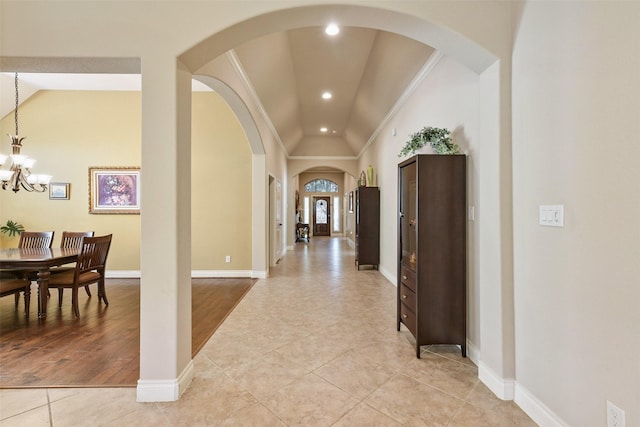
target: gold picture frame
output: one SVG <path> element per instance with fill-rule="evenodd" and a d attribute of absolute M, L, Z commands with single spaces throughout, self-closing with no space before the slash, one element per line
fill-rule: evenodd
<path fill-rule="evenodd" d="M 140 214 L 140 167 L 89 167 L 89 214 Z"/>

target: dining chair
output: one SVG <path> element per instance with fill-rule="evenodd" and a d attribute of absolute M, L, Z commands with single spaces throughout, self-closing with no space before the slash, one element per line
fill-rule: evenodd
<path fill-rule="evenodd" d="M 28 279 L 12 278 L 0 278 L 0 297 L 11 295 L 16 295 L 15 302 L 16 308 L 17 310 L 19 298 L 18 297 L 20 292 L 24 292 L 25 306 L 25 316 L 28 317 L 29 315 L 30 299 L 30 287 L 31 283 Z"/>
<path fill-rule="evenodd" d="M 36 232 L 30 231 L 22 231 L 20 234 L 20 238 L 18 244 L 18 248 L 51 248 L 55 231 Z M 9 270 L 3 270 L 0 274 L 0 276 L 3 280 L 12 278 L 19 279 L 24 279 L 37 274 L 38 273 L 31 270 L 20 270 L 13 269 Z M 19 301 L 19 292 L 15 292 L 15 304 L 18 305 Z"/>
<path fill-rule="evenodd" d="M 53 240 L 54 235 L 54 231 L 39 232 L 23 231 L 20 235 L 19 243 L 18 244 L 18 248 L 51 248 Z"/>
<path fill-rule="evenodd" d="M 60 246 L 62 248 L 71 248 L 80 250 L 82 243 L 84 237 L 94 237 L 94 231 L 78 232 L 63 231 Z M 73 266 L 62 266 L 58 267 L 54 267 L 49 270 L 51 275 L 63 273 L 75 269 Z M 62 306 L 63 292 L 64 288 L 58 288 L 58 295 L 59 305 Z M 92 296 L 88 284 L 84 287 L 88 297 Z"/>
<path fill-rule="evenodd" d="M 108 301 L 105 290 L 105 270 L 106 262 L 112 238 L 111 234 L 108 235 L 95 237 L 83 237 L 79 255 L 74 269 L 58 274 L 50 276 L 48 284 L 49 288 L 57 288 L 60 290 L 66 288 L 72 289 L 72 308 L 76 317 L 79 317 L 78 288 L 97 283 L 98 287 L 98 298 L 108 305 Z"/>

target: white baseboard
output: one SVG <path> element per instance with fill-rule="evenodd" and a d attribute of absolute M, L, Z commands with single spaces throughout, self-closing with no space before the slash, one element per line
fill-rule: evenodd
<path fill-rule="evenodd" d="M 480 352 L 478 348 L 468 340 L 466 341 L 467 349 L 467 357 L 478 366 L 480 362 Z"/>
<path fill-rule="evenodd" d="M 378 266 L 378 269 L 383 276 L 392 284 L 397 287 L 397 276 L 395 272 L 393 273 L 395 274 L 390 274 L 390 272 L 385 269 Z"/>
<path fill-rule="evenodd" d="M 195 270 L 191 272 L 191 278 L 243 278 L 252 277 L 253 272 L 249 270 Z"/>
<path fill-rule="evenodd" d="M 481 381 L 498 397 L 503 400 L 512 400 L 538 425 L 544 427 L 570 427 L 565 422 L 534 395 L 521 385 L 512 379 L 502 379 L 484 364 L 481 361 L 479 364 L 478 375 Z M 480 354 L 475 348 L 468 344 L 468 355 L 475 353 L 476 357 Z"/>
<path fill-rule="evenodd" d="M 268 275 L 267 271 L 263 271 L 251 271 L 250 274 L 251 274 L 250 277 L 253 278 L 261 279 L 265 279 L 269 276 Z"/>
<path fill-rule="evenodd" d="M 515 403 L 535 422 L 540 426 L 545 427 L 567 427 L 570 425 L 565 422 L 525 388 L 517 383 L 516 382 L 515 391 Z"/>
<path fill-rule="evenodd" d="M 105 273 L 106 278 L 140 278 L 141 274 L 139 270 L 107 270 Z"/>
<path fill-rule="evenodd" d="M 194 270 L 191 274 L 191 278 L 245 278 L 249 277 L 254 278 L 266 278 L 267 276 L 266 271 L 236 270 Z M 142 273 L 138 270 L 110 270 L 106 272 L 106 278 L 140 278 Z"/>
<path fill-rule="evenodd" d="M 478 365 L 478 377 L 497 397 L 503 400 L 513 400 L 514 398 L 515 380 L 502 378 L 489 368 L 487 365 L 480 361 Z"/>
<path fill-rule="evenodd" d="M 167 380 L 138 380 L 136 402 L 166 402 L 178 400 L 193 379 L 195 372 L 193 361 L 190 361 L 177 379 Z"/>

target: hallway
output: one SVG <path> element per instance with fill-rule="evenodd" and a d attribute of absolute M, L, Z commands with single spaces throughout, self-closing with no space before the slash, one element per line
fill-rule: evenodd
<path fill-rule="evenodd" d="M 0 390 L 0 426 L 159 425 L 170 426 L 219 425 L 272 426 L 419 426 L 536 426 L 513 402 L 499 401 L 477 378 L 477 368 L 470 360 L 461 358 L 458 348 L 447 346 L 424 347 L 421 359 L 416 359 L 411 336 L 406 330 L 396 332 L 396 288 L 377 271 L 355 269 L 353 252 L 345 238 L 315 238 L 310 243 L 298 242 L 271 272 L 269 279 L 259 280 L 194 359 L 196 377 L 178 402 L 141 404 L 135 402 L 136 390 L 131 388 Z"/>

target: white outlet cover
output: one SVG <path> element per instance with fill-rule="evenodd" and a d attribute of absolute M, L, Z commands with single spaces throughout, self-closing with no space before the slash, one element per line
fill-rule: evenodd
<path fill-rule="evenodd" d="M 625 412 L 609 401 L 607 401 L 607 427 L 625 427 Z"/>

